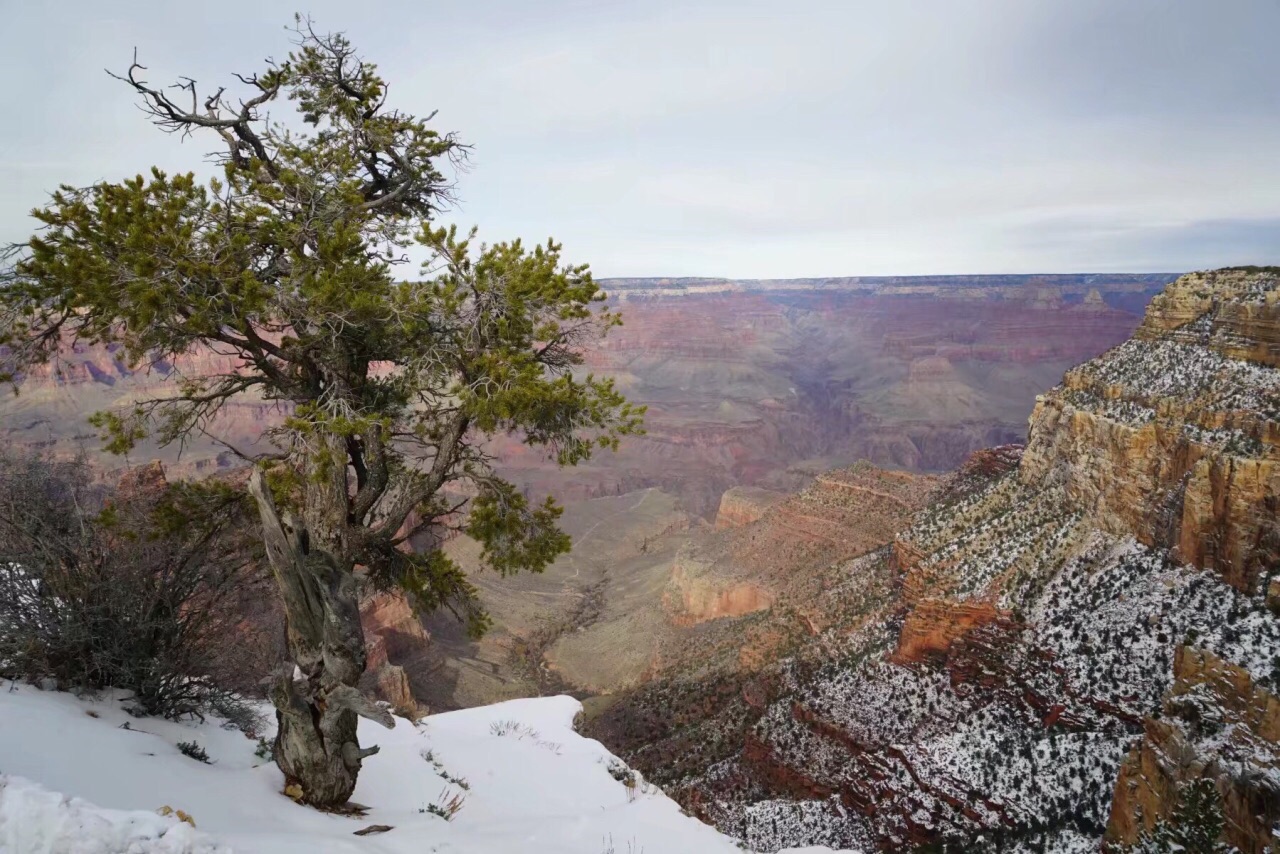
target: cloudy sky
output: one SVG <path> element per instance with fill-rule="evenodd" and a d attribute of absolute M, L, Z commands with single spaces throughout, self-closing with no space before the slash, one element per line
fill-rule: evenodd
<path fill-rule="evenodd" d="M 438 109 L 437 125 L 475 144 L 471 170 L 458 178 L 461 204 L 450 216 L 492 238 L 557 236 L 573 260 L 589 261 L 600 276 L 684 275 L 766 277 L 872 274 L 1182 270 L 1228 263 L 1280 263 L 1280 0 L 835 0 L 587 2 L 583 0 L 314 0 L 306 9 L 321 28 L 345 30 L 388 77 L 395 106 L 422 113 Z M 0 90 L 0 241 L 20 239 L 32 228 L 26 212 L 58 184 L 121 179 L 155 163 L 171 169 L 199 168 L 208 143 L 169 138 L 150 127 L 103 67 L 124 70 L 135 44 L 155 83 L 186 75 L 214 85 L 286 52 L 294 2 L 228 0 L 206 3 L 1 0 L 0 67 L 9 83 Z"/>

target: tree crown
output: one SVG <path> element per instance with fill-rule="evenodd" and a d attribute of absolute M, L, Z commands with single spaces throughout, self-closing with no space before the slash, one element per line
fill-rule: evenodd
<path fill-rule="evenodd" d="M 543 568 L 570 545 L 555 523 L 562 510 L 550 499 L 537 505 L 496 473 L 487 440 L 512 433 L 569 466 L 641 429 L 642 408 L 630 405 L 609 380 L 579 373 L 583 347 L 619 322 L 585 266 L 563 263 L 557 242 L 528 247 L 518 240 L 488 245 L 432 221 L 452 197 L 442 163 L 466 157 L 466 147 L 425 120 L 388 107 L 388 85 L 341 34 L 321 35 L 299 18 L 294 51 L 259 74 L 236 77 L 249 94 L 235 101 L 223 88 L 203 97 L 190 79 L 167 91 L 145 82 L 137 60 L 119 78 L 136 91 L 155 124 L 170 133 L 216 135 L 221 176 L 203 184 L 192 174 L 168 175 L 158 169 L 122 182 L 60 188 L 34 215 L 44 227 L 15 253 L 3 284 L 0 342 L 7 347 L 9 380 L 52 357 L 68 340 L 121 345 L 134 364 L 170 366 L 176 357 L 206 348 L 234 359 L 233 371 L 179 378 L 171 393 L 140 402 L 130 411 L 95 414 L 109 449 L 123 453 L 148 434 L 167 444 L 216 434 L 216 417 L 226 402 L 246 395 L 280 403 L 288 415 L 271 433 L 270 453 L 231 449 L 268 470 L 278 502 L 299 512 L 314 540 L 348 564 L 365 566 L 374 582 L 406 588 L 423 608 L 459 607 L 478 631 L 486 622 L 461 571 L 437 548 L 411 555 L 405 543 L 418 532 L 459 529 L 481 541 L 484 562 L 501 572 Z M 419 277 L 397 278 L 413 245 L 430 254 Z M 293 127 L 272 119 L 266 109 L 283 101 L 295 107 Z"/>

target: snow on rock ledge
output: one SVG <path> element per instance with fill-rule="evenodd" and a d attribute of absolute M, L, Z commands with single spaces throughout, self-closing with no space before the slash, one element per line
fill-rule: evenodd
<path fill-rule="evenodd" d="M 520 700 L 424 718 L 417 726 L 401 718 L 391 732 L 361 723 L 362 744 L 380 743 L 383 752 L 366 763 L 353 799 L 370 810 L 362 819 L 334 816 L 296 805 L 281 793 L 283 781 L 277 769 L 254 755 L 255 742 L 213 720 L 203 724 L 130 718 L 119 699 L 80 700 L 70 695 L 21 686 L 0 693 L 0 769 L 8 776 L 0 777 L 0 850 L 8 854 L 73 851 L 77 854 L 297 854 L 317 852 L 376 854 L 598 854 L 611 849 L 656 854 L 734 854 L 738 843 L 682 812 L 677 805 L 610 754 L 599 742 L 578 736 L 572 725 L 582 706 L 569 696 Z M 176 743 L 196 740 L 214 763 L 204 765 L 179 753 Z M 456 796 L 465 797 L 463 808 L 448 822 L 429 810 Z M 166 806 L 189 813 L 199 829 L 155 812 Z M 393 826 L 385 833 L 355 837 L 356 831 L 374 824 Z"/>

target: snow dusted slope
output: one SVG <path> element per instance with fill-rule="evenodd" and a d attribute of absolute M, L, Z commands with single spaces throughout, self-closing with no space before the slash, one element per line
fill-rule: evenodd
<path fill-rule="evenodd" d="M 381 744 L 382 752 L 367 762 L 353 800 L 370 807 L 364 818 L 329 816 L 295 804 L 280 793 L 284 781 L 275 766 L 255 756 L 255 742 L 214 722 L 183 724 L 128 716 L 119 700 L 90 701 L 20 685 L 0 693 L 0 853 L 71 852 L 78 854 L 190 854 L 328 852 L 478 854 L 714 854 L 740 851 L 736 842 L 683 813 L 673 801 L 635 776 L 635 786 L 624 785 L 628 770 L 598 742 L 580 737 L 571 727 L 580 703 L 567 697 L 521 700 L 425 718 L 419 726 L 398 719 L 394 731 L 361 724 L 361 742 Z M 456 796 L 466 796 L 462 809 L 449 822 L 427 810 Z M 180 753 L 177 742 L 200 743 L 214 764 L 203 764 Z M 158 811 L 166 807 L 189 814 L 198 829 Z M 378 824 L 394 827 L 385 833 L 357 837 L 354 832 Z"/>
<path fill-rule="evenodd" d="M 1036 404 L 1025 449 L 997 448 L 974 455 L 886 550 L 816 570 L 828 622 L 809 620 L 816 608 L 796 608 L 793 624 L 810 634 L 789 658 L 740 677 L 738 691 L 699 676 L 644 685 L 610 705 L 597 725 L 610 744 L 700 815 L 762 850 L 807 842 L 905 852 L 921 845 L 966 852 L 1096 854 L 1102 842 L 1131 844 L 1158 819 L 1173 814 L 1186 784 L 1210 779 L 1221 798 L 1227 842 L 1247 852 L 1274 851 L 1280 834 L 1280 301 L 1279 271 L 1238 269 L 1183 276 L 1155 300 L 1133 340 L 1073 370 Z"/>

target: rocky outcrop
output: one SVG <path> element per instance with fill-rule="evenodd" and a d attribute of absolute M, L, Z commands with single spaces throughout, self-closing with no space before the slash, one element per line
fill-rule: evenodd
<path fill-rule="evenodd" d="M 369 667 L 373 669 L 389 661 L 393 661 L 415 652 L 423 645 L 429 642 L 429 636 L 403 595 L 395 592 L 377 592 L 365 597 L 361 604 L 361 620 L 366 640 Z"/>
<path fill-rule="evenodd" d="M 1225 821 L 1224 840 L 1246 854 L 1265 854 L 1274 850 L 1276 829 L 1280 827 L 1280 698 L 1257 684 L 1246 670 L 1206 651 L 1180 646 L 1174 664 L 1174 683 L 1164 702 L 1164 716 L 1146 720 L 1143 737 L 1123 762 L 1116 784 L 1106 836 L 1111 846 L 1133 844 L 1144 830 L 1151 830 L 1159 819 L 1168 820 L 1183 787 L 1194 780 L 1211 779 L 1221 799 Z"/>
<path fill-rule="evenodd" d="M 366 671 L 362 683 L 363 688 L 391 705 L 397 713 L 414 719 L 428 712 L 414 696 L 406 666 L 412 666 L 421 662 L 428 652 L 430 637 L 405 597 L 398 592 L 377 592 L 363 598 L 360 610 L 367 651 Z"/>
<path fill-rule="evenodd" d="M 753 685 L 768 686 L 740 697 L 703 683 L 682 686 L 691 703 L 719 703 L 717 714 L 671 733 L 642 716 L 650 734 L 623 747 L 623 755 L 673 790 L 691 808 L 761 851 L 806 844 L 898 851 L 921 845 L 963 851 L 1059 851 L 1096 849 L 1109 825 L 1112 840 L 1130 840 L 1159 817 L 1170 815 L 1186 781 L 1211 777 L 1223 800 L 1227 841 L 1247 851 L 1263 851 L 1276 820 L 1275 653 L 1279 649 L 1276 430 L 1280 428 L 1280 372 L 1275 365 L 1277 276 L 1264 271 L 1222 271 L 1186 277 L 1171 285 L 1134 338 L 1073 369 L 1034 407 L 1027 444 L 977 454 L 936 488 L 931 501 L 886 548 L 851 562 L 836 589 L 845 613 L 786 647 L 788 657 L 753 674 Z M 914 365 L 916 384 L 946 380 L 951 370 L 933 354 Z M 665 709 L 687 710 L 675 687 L 660 697 Z M 690 751 L 692 732 L 715 748 L 702 756 Z M 1077 311 L 1097 310 L 1097 299 L 1087 295 Z"/>
<path fill-rule="evenodd" d="M 1280 291 L 1274 275 L 1223 271 L 1182 277 L 1157 298 L 1134 339 L 1067 373 L 1062 387 L 1038 399 L 1020 474 L 1024 484 L 1053 483 L 1103 531 L 1136 536 L 1144 544 L 1173 551 L 1184 562 L 1217 571 L 1240 591 L 1252 591 L 1280 560 L 1280 373 L 1274 369 L 1280 362 Z"/>
<path fill-rule="evenodd" d="M 698 567 L 688 556 L 678 555 L 672 573 L 672 584 L 679 600 L 669 604 L 677 614 L 675 618 L 680 625 L 689 625 L 725 617 L 737 617 L 767 608 L 773 603 L 773 595 L 761 586 L 750 582 L 733 582 L 718 585 L 714 576 L 706 572 L 709 567 Z"/>
<path fill-rule="evenodd" d="M 898 664 L 918 664 L 933 656 L 945 656 L 955 642 L 980 627 L 992 624 L 1002 616 L 999 610 L 989 602 L 957 602 L 930 599 L 918 602 L 908 613 L 903 623 L 897 646 L 891 660 Z"/>
<path fill-rule="evenodd" d="M 722 529 L 740 527 L 756 522 L 764 516 L 771 507 L 786 497 L 784 493 L 755 487 L 734 487 L 724 491 L 715 518 L 715 528 Z"/>
<path fill-rule="evenodd" d="M 780 598 L 799 591 L 815 571 L 866 553 L 884 544 L 926 500 L 938 483 L 937 478 L 881 469 L 865 463 L 819 474 L 807 488 L 782 500 L 772 495 L 754 499 L 756 506 L 774 498 L 754 521 L 742 525 L 716 526 L 718 535 L 689 539 L 673 563 L 671 585 L 666 601 L 673 620 L 683 626 L 727 616 L 736 617 L 768 608 Z M 802 602 L 799 611 L 810 616 L 805 631 L 814 631 L 825 622 L 816 603 Z M 728 498 L 732 514 L 740 499 Z"/>
<path fill-rule="evenodd" d="M 1252 271 L 1245 268 L 1191 274 L 1181 277 L 1153 299 L 1134 337 L 1143 340 L 1158 340 L 1163 337 L 1188 340 L 1189 334 L 1204 331 L 1195 324 L 1206 317 L 1212 318 L 1210 347 L 1225 357 L 1275 367 L 1280 366 L 1280 301 L 1269 280 L 1277 275 L 1276 271 Z M 1200 338 L 1196 335 L 1189 340 L 1196 341 Z"/>

